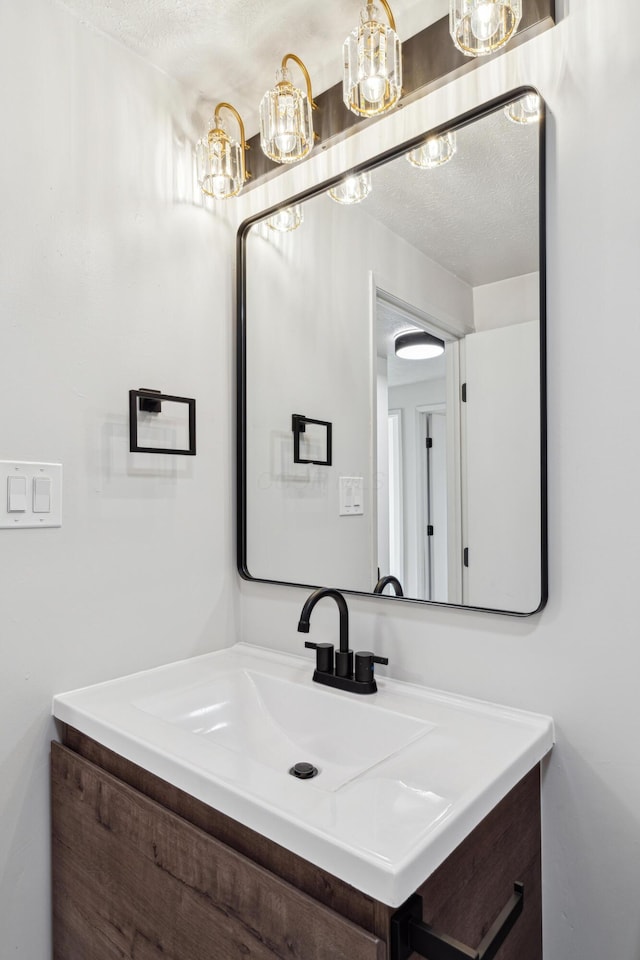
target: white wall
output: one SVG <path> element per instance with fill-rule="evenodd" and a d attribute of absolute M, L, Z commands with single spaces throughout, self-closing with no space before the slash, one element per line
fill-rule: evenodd
<path fill-rule="evenodd" d="M 371 390 L 371 326 L 369 318 L 370 283 L 368 258 L 357 247 L 359 211 L 342 207 L 323 196 L 304 204 L 304 222 L 295 232 L 279 234 L 261 224 L 252 229 L 247 241 L 247 490 L 248 568 L 254 577 L 335 585 L 346 582 L 355 589 L 372 589 L 372 497 L 373 467 L 370 454 Z M 324 467 L 293 463 L 292 413 L 332 423 L 332 464 Z M 339 516 L 339 480 L 340 476 L 364 478 L 363 515 Z M 312 555 L 306 549 L 313 538 Z M 307 562 L 299 562 L 302 550 Z"/>
<path fill-rule="evenodd" d="M 235 633 L 236 613 L 232 495 L 232 226 L 193 204 L 186 132 L 190 107 L 180 87 L 116 45 L 91 32 L 50 0 L 25 0 L 0 4 L 0 87 L 2 94 L 0 273 L 0 459 L 61 461 L 64 466 L 63 527 L 49 530 L 0 531 L 0 956 L 20 960 L 46 960 L 50 955 L 48 744 L 56 732 L 49 715 L 53 693 L 203 652 L 231 641 Z M 197 398 L 198 454 L 194 459 L 128 454 L 128 389 L 146 386 Z"/>
<path fill-rule="evenodd" d="M 537 322 L 540 315 L 540 281 L 538 271 L 527 274 L 473 287 L 473 300 L 474 322 L 476 332 L 519 323 Z"/>
<path fill-rule="evenodd" d="M 463 568 L 463 599 L 469 605 L 525 613 L 535 611 L 541 603 L 540 420 L 539 386 L 540 382 L 539 323 L 532 321 L 488 329 L 467 336 L 462 347 L 464 359 L 464 379 L 467 385 L 466 401 L 461 410 L 464 462 L 462 485 L 464 546 L 468 548 L 468 566 Z"/>
<path fill-rule="evenodd" d="M 547 177 L 550 600 L 543 613 L 525 620 L 402 604 L 398 601 L 350 600 L 353 642 L 389 656 L 392 675 L 551 714 L 556 719 L 558 742 L 543 778 L 544 935 L 547 960 L 637 960 L 640 953 L 640 764 L 638 760 L 640 646 L 636 597 L 640 575 L 640 522 L 637 369 L 640 341 L 636 288 L 640 196 L 635 186 L 640 135 L 635 122 L 640 66 L 634 32 L 618 30 L 619 23 L 635 22 L 636 5 L 624 0 L 608 6 L 596 0 L 558 4 L 564 14 L 556 28 L 432 93 L 424 100 L 301 165 L 264 188 L 248 194 L 239 209 L 256 209 L 303 188 L 311 179 L 347 168 L 350 164 L 525 82 L 537 85 L 549 108 Z M 302 653 L 296 626 L 305 591 L 242 582 L 242 634 L 248 640 Z M 337 616 L 328 603 L 315 609 L 312 627 L 314 641 L 335 637 Z M 619 345 L 614 362 L 603 364 L 603 329 Z M 597 145 L 616 143 L 615 157 L 607 163 Z M 598 369 L 599 390 L 592 390 L 593 369 Z"/>
<path fill-rule="evenodd" d="M 460 329 L 472 316 L 472 289 L 357 207 L 338 205 L 323 194 L 303 203 L 304 221 L 295 231 L 281 235 L 259 223 L 249 233 L 246 246 L 247 302 L 247 548 L 249 573 L 258 578 L 329 585 L 347 585 L 353 590 L 372 591 L 376 581 L 377 552 L 372 521 L 377 484 L 386 484 L 386 473 L 377 476 L 373 455 L 373 371 L 372 280 L 418 310 L 428 313 L 436 303 L 446 317 L 456 317 Z M 333 461 L 330 467 L 293 464 L 291 417 L 295 413 L 333 423 Z M 342 475 L 364 478 L 364 515 L 339 516 L 339 479 Z"/>

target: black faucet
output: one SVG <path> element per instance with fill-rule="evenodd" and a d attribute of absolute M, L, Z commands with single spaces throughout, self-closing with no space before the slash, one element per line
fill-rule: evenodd
<path fill-rule="evenodd" d="M 316 668 L 312 679 L 316 682 L 357 693 L 374 693 L 377 689 L 374 673 L 374 663 L 388 664 L 388 659 L 376 656 L 368 651 L 360 651 L 355 654 L 355 676 L 353 652 L 349 648 L 348 608 L 343 595 L 337 590 L 330 588 L 319 588 L 308 597 L 303 606 L 297 628 L 299 632 L 308 633 L 310 628 L 310 616 L 317 602 L 324 597 L 333 597 L 338 607 L 340 619 L 339 650 L 335 652 L 335 666 L 334 664 L 334 644 L 305 642 L 305 647 L 316 650 Z"/>
<path fill-rule="evenodd" d="M 403 597 L 403 592 L 402 587 L 398 579 L 392 575 L 386 575 L 388 576 L 381 577 L 376 584 L 373 591 L 374 594 L 382 594 L 386 586 L 389 585 L 393 586 L 396 596 Z"/>

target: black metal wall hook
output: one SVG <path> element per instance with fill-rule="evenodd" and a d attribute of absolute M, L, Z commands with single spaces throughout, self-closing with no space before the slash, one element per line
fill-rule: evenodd
<path fill-rule="evenodd" d="M 489 930 L 476 950 L 446 935 L 437 932 L 422 921 L 422 898 L 417 894 L 411 897 L 391 918 L 390 953 L 391 960 L 408 960 L 412 953 L 416 953 L 428 960 L 493 960 L 523 910 L 524 886 L 521 882 L 515 882 L 514 893 Z"/>

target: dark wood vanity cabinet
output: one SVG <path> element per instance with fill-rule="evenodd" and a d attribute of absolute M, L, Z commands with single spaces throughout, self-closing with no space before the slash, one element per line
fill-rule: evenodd
<path fill-rule="evenodd" d="M 389 923 L 395 911 L 110 751 L 71 728 L 65 728 L 64 744 L 52 744 L 52 800 L 54 960 L 389 960 Z M 523 912 L 496 955 L 496 960 L 541 960 L 540 822 L 539 771 L 537 766 L 511 791 L 418 890 L 423 900 L 423 919 L 439 931 L 476 948 L 512 894 L 514 881 L 522 881 L 525 891 Z"/>

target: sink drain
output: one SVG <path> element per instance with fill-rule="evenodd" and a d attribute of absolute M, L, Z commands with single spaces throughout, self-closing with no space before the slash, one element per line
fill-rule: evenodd
<path fill-rule="evenodd" d="M 289 773 L 296 778 L 306 780 L 315 777 L 319 771 L 314 765 L 308 762 L 299 762 L 290 768 Z"/>

